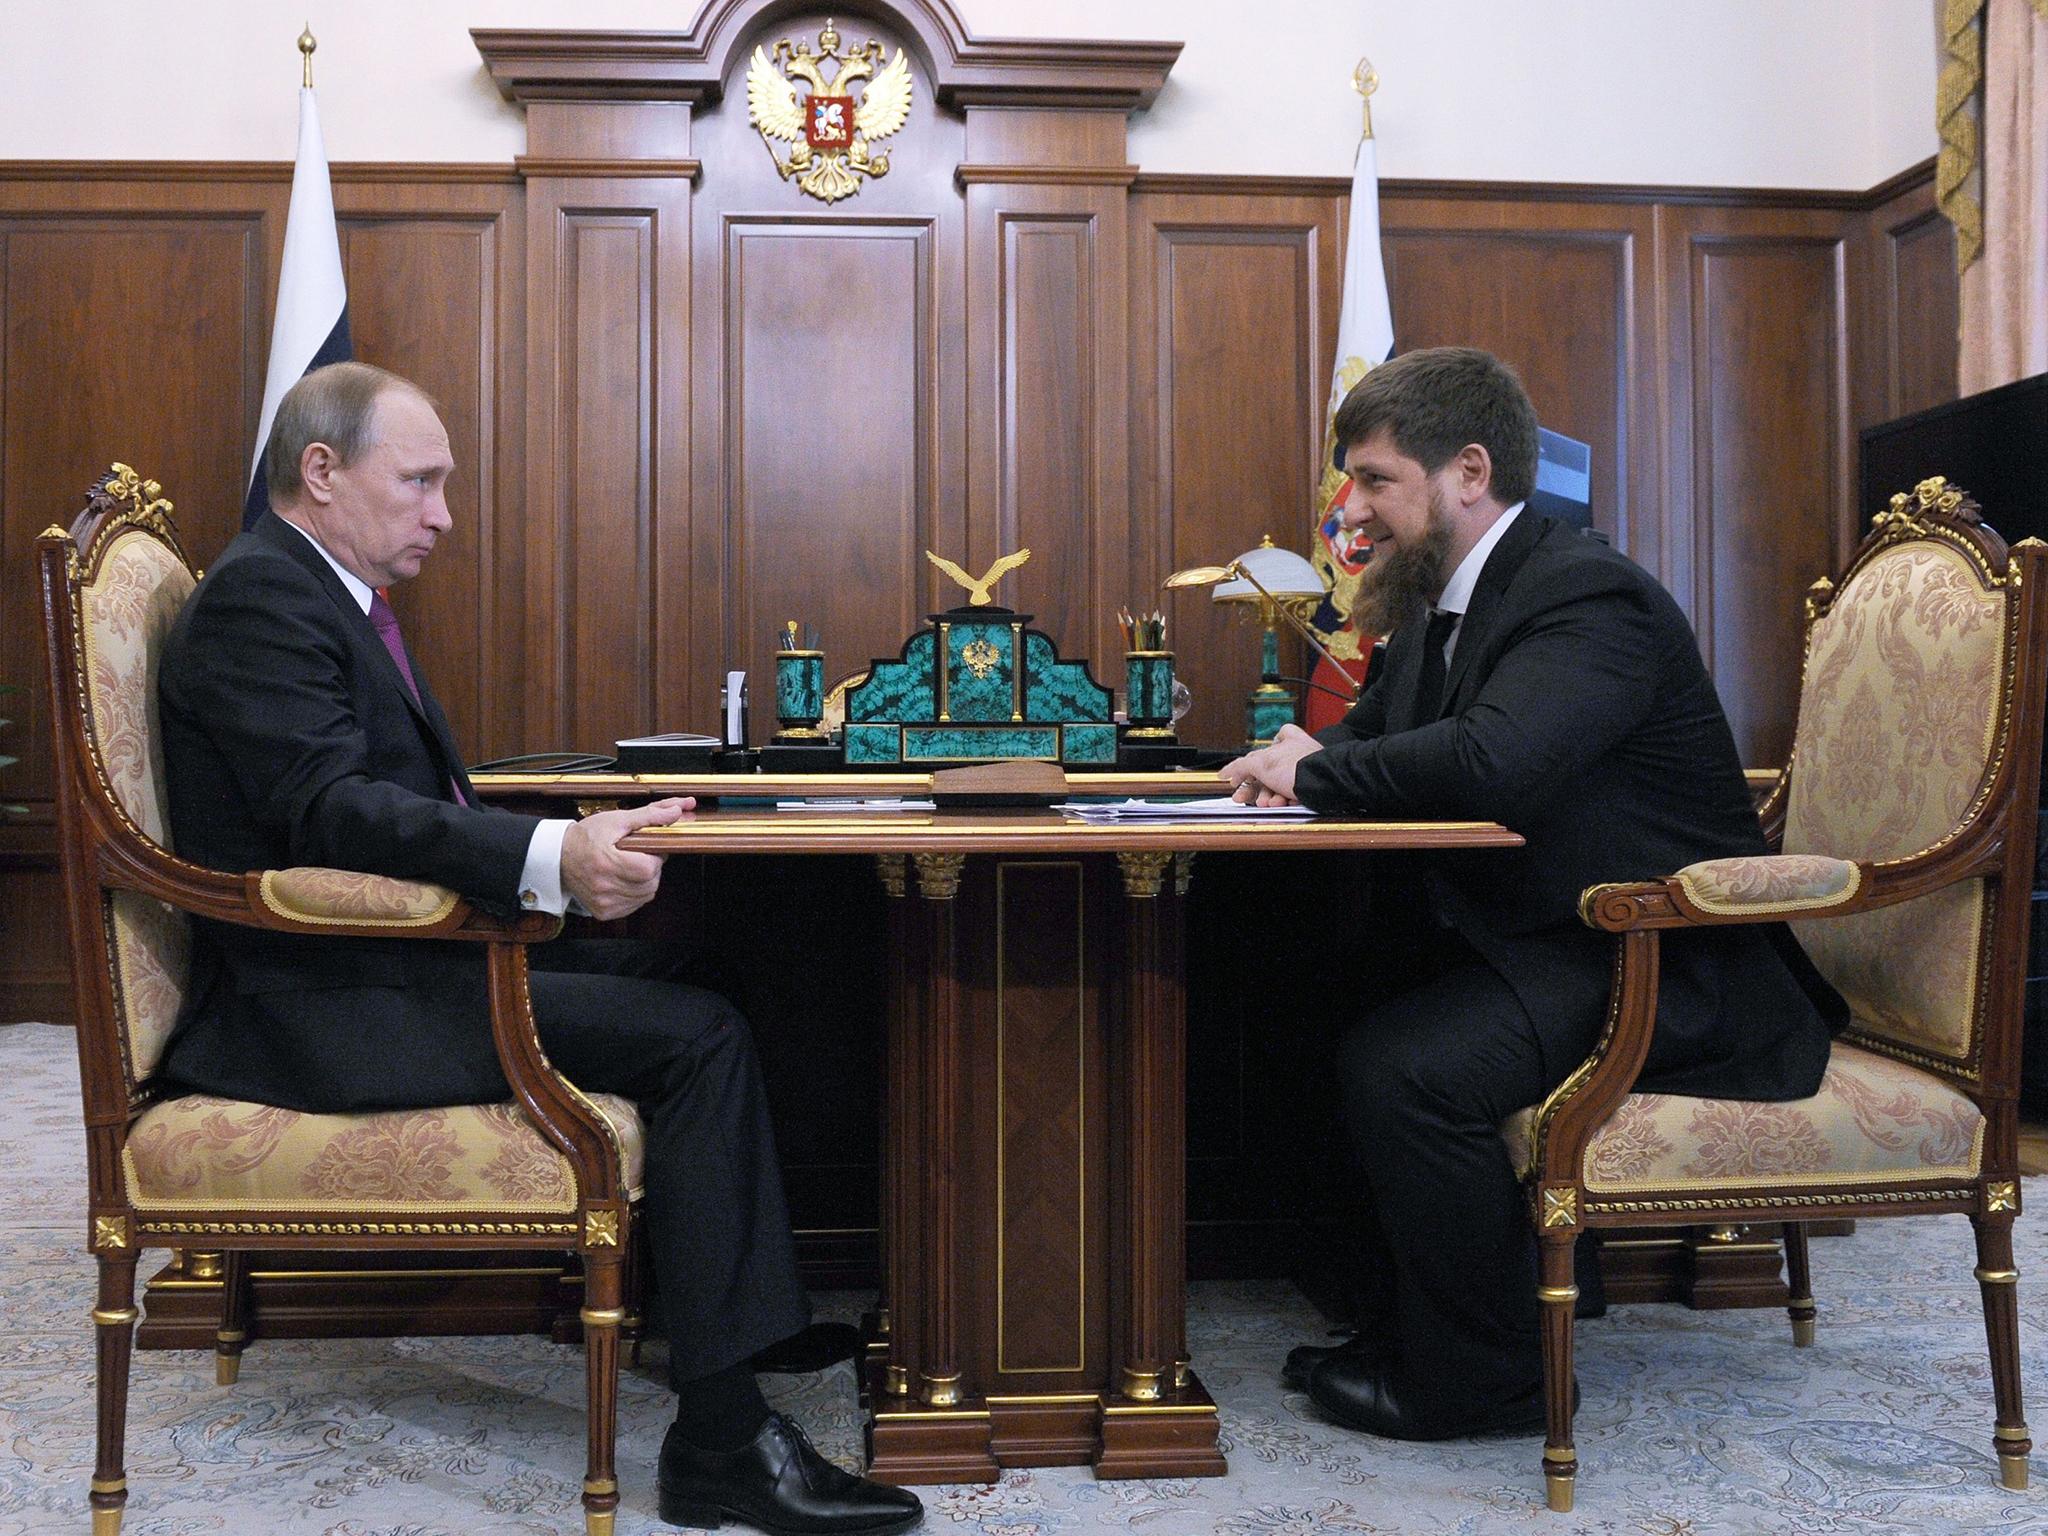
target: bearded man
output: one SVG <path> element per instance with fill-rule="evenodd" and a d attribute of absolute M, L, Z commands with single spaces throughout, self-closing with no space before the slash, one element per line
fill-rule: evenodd
<path fill-rule="evenodd" d="M 1589 884 L 1659 878 L 1695 861 L 1766 851 L 1730 730 L 1686 619 L 1658 583 L 1619 552 L 1524 508 L 1536 468 L 1536 414 L 1517 378 L 1494 356 L 1470 348 L 1409 352 L 1377 368 L 1346 397 L 1333 420 L 1339 463 L 1353 483 L 1343 517 L 1375 544 L 1354 614 L 1360 633 L 1391 633 L 1384 668 L 1344 720 L 1313 737 L 1293 727 L 1223 770 L 1239 799 L 1363 816 L 1496 820 L 1524 836 L 1521 849 L 1412 855 L 1405 864 L 1375 863 L 1365 945 L 1374 993 L 1344 1037 L 1338 1065 L 1346 1125 L 1369 1213 L 1360 1331 L 1346 1345 L 1295 1349 L 1284 1373 L 1336 1421 L 1383 1436 L 1418 1439 L 1543 1428 L 1534 1241 L 1498 1125 L 1557 1086 L 1593 1048 L 1609 997 L 1611 942 L 1578 921 L 1577 899 Z M 1846 1009 L 1779 924 L 1665 936 L 1654 1039 L 1640 1090 L 1771 1101 L 1814 1094 Z"/>

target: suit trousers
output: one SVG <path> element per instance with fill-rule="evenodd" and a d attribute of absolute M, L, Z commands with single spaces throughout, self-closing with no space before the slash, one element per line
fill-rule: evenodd
<path fill-rule="evenodd" d="M 1508 1115 L 1539 1100 L 1556 1084 L 1534 1027 L 1512 988 L 1453 935 L 1445 933 L 1424 980 L 1374 1006 L 1346 1032 L 1340 1048 L 1340 1085 L 1347 1131 L 1363 1177 L 1366 1214 L 1365 1314 L 1390 1322 L 1397 1396 L 1432 1417 L 1454 1423 L 1478 1408 L 1524 1391 L 1539 1379 L 1541 1367 L 1534 1236 L 1499 1126 Z M 1594 1042 L 1598 1024 L 1588 1023 L 1577 1063 Z"/>
<path fill-rule="evenodd" d="M 560 940 L 532 949 L 531 995 L 540 1040 L 551 1062 L 582 1090 L 620 1094 L 638 1105 L 645 1125 L 645 1194 L 639 1211 L 670 1349 L 670 1377 L 677 1387 L 741 1361 L 807 1326 L 811 1311 L 798 1272 L 762 1079 L 747 1023 L 732 1004 L 714 992 L 660 977 L 671 965 L 658 948 L 628 940 Z"/>

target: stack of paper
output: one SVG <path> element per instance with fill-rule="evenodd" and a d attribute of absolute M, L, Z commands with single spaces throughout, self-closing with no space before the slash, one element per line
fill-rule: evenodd
<path fill-rule="evenodd" d="M 1187 801 L 1158 801 L 1130 799 L 1119 802 L 1065 802 L 1055 807 L 1065 815 L 1093 823 L 1157 820 L 1266 818 L 1308 818 L 1316 813 L 1299 803 L 1262 807 L 1241 803 L 1227 797 Z"/>

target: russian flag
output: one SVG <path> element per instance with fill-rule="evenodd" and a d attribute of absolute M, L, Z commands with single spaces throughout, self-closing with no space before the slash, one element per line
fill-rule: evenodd
<path fill-rule="evenodd" d="M 282 395 L 311 369 L 351 357 L 345 286 L 329 176 L 314 93 L 308 85 L 300 90 L 299 134 L 263 400 L 242 524 L 249 529 L 270 506 L 263 468 L 263 455 Z"/>
<path fill-rule="evenodd" d="M 1337 722 L 1348 709 L 1341 699 L 1363 681 L 1375 636 L 1360 636 L 1350 621 L 1350 612 L 1370 550 L 1370 542 L 1344 532 L 1340 514 L 1351 483 L 1335 460 L 1330 425 L 1347 391 L 1393 352 L 1395 338 L 1381 247 L 1376 148 L 1368 123 L 1354 161 L 1340 317 L 1331 390 L 1326 410 L 1322 479 L 1317 491 L 1308 557 L 1330 590 L 1308 623 L 1324 638 L 1337 663 L 1317 657 L 1311 675 L 1322 687 L 1305 691 L 1304 726 L 1312 732 Z"/>

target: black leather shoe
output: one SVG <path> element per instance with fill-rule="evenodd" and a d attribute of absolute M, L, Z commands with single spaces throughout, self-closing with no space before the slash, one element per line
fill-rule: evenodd
<path fill-rule="evenodd" d="M 1311 1371 L 1308 1390 L 1313 1401 L 1332 1421 L 1385 1438 L 1428 1441 L 1492 1434 L 1541 1434 L 1547 1428 L 1541 1380 L 1508 1397 L 1475 1403 L 1451 1415 L 1429 1411 L 1404 1398 L 1404 1392 L 1385 1367 L 1355 1356 L 1333 1356 Z M 1580 1399 L 1574 1382 L 1572 1400 L 1575 1413 Z"/>
<path fill-rule="evenodd" d="M 1331 1345 L 1308 1344 L 1297 1346 L 1289 1352 L 1282 1367 L 1281 1378 L 1283 1385 L 1290 1390 L 1305 1391 L 1314 1368 L 1325 1360 L 1345 1356 L 1357 1356 L 1378 1365 L 1387 1357 L 1388 1349 L 1381 1337 L 1360 1332 Z"/>
<path fill-rule="evenodd" d="M 920 1499 L 910 1491 L 854 1477 L 820 1456 L 799 1426 L 780 1413 L 772 1413 L 750 1445 L 729 1453 L 700 1449 L 670 1429 L 659 1459 L 659 1513 L 667 1524 L 716 1530 L 729 1518 L 779 1536 L 882 1536 L 918 1525 L 924 1512 Z"/>
<path fill-rule="evenodd" d="M 793 1335 L 761 1350 L 749 1358 L 749 1368 L 756 1373 L 790 1374 L 820 1371 L 840 1361 L 851 1359 L 860 1351 L 860 1331 L 851 1324 L 836 1322 L 815 1322 Z"/>

